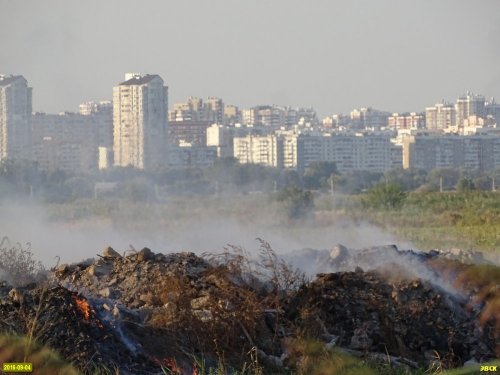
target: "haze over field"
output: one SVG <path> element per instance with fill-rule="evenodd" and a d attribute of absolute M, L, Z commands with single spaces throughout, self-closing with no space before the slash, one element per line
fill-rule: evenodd
<path fill-rule="evenodd" d="M 34 110 L 50 112 L 73 110 L 83 101 L 110 99 L 112 87 L 122 80 L 124 72 L 159 73 L 170 88 L 170 105 L 192 95 L 200 97 L 215 96 L 242 107 L 266 103 L 296 106 L 314 106 L 321 116 L 365 106 L 394 111 L 419 111 L 441 99 L 454 100 L 458 94 L 470 90 L 489 96 L 500 96 L 500 49 L 500 3 L 496 0 L 476 2 L 461 0 L 426 1 L 392 0 L 333 1 L 323 0 L 308 2 L 293 0 L 238 2 L 229 0 L 201 1 L 167 1 L 155 0 L 144 2 L 115 0 L 86 2 L 51 0 L 41 2 L 0 0 L 2 47 L 0 51 L 1 72 L 25 75 L 34 89 Z"/>
<path fill-rule="evenodd" d="M 395 237 L 374 226 L 364 223 L 355 224 L 347 220 L 341 220 L 327 227 L 323 225 L 316 226 L 312 220 L 300 222 L 289 226 L 281 224 L 270 225 L 273 219 L 268 211 L 259 217 L 237 219 L 225 216 L 220 211 L 208 209 L 200 216 L 199 211 L 193 216 L 186 215 L 182 217 L 156 223 L 152 220 L 136 218 L 132 215 L 113 220 L 108 218 L 90 217 L 80 220 L 51 220 L 45 208 L 41 205 L 25 203 L 10 204 L 3 202 L 0 212 L 0 226 L 3 236 L 9 237 L 10 241 L 25 244 L 29 242 L 36 258 L 44 262 L 45 266 L 52 266 L 57 262 L 56 257 L 60 257 L 62 262 L 74 262 L 94 256 L 109 244 L 121 253 L 132 246 L 138 250 L 146 246 L 157 252 L 192 251 L 199 253 L 206 252 L 221 252 L 226 245 L 242 246 L 251 253 L 258 248 L 257 236 L 269 242 L 277 252 L 284 253 L 304 248 L 329 249 L 339 243 L 355 248 L 396 243 Z M 202 199 L 211 199 L 201 197 L 186 206 L 187 213 Z M 409 243 L 399 243 L 404 247 L 411 247 Z M 19 221 L 12 218 L 22 218 L 22 226 Z"/>

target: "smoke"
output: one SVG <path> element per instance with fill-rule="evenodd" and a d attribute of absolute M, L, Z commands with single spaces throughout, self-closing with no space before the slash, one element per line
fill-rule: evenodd
<path fill-rule="evenodd" d="M 34 256 L 49 268 L 59 263 L 72 263 L 95 257 L 108 245 L 121 253 L 132 248 L 139 250 L 147 246 L 155 252 L 167 253 L 185 251 L 191 251 L 199 254 L 205 252 L 219 253 L 228 245 L 241 246 L 256 257 L 260 244 L 255 238 L 261 238 L 268 242 L 276 253 L 311 277 L 320 272 L 354 271 L 358 266 L 365 270 L 382 270 L 387 276 L 399 279 L 417 277 L 440 286 L 453 294 L 454 289 L 425 264 L 423 255 L 417 251 L 401 251 L 397 249 L 416 249 L 411 243 L 399 241 L 392 235 L 370 224 L 338 219 L 325 223 L 319 223 L 313 219 L 291 223 L 279 222 L 273 209 L 264 210 L 260 208 L 251 213 L 245 204 L 230 214 L 227 209 L 239 203 L 239 198 L 224 203 L 224 199 L 208 204 L 207 198 L 198 197 L 155 206 L 137 204 L 131 208 L 128 202 L 113 215 L 99 217 L 91 215 L 76 219 L 53 219 L 55 211 L 67 209 L 73 213 L 79 210 L 68 206 L 46 206 L 32 202 L 18 202 L 2 203 L 0 213 L 0 236 L 7 236 L 11 243 L 29 244 Z"/>
<path fill-rule="evenodd" d="M 87 216 L 75 219 L 54 219 L 58 211 L 68 207 L 54 205 L 50 207 L 32 202 L 3 202 L 0 207 L 0 235 L 9 237 L 11 243 L 30 244 L 35 258 L 42 261 L 46 267 L 53 267 L 60 257 L 60 263 L 70 263 L 93 257 L 108 245 L 122 253 L 132 247 L 138 250 L 144 247 L 150 247 L 153 251 L 166 253 L 183 251 L 204 252 L 221 252 L 228 244 L 245 247 L 250 253 L 258 249 L 257 236 L 269 242 L 277 253 L 285 253 L 304 248 L 329 248 L 338 243 L 357 248 L 380 244 L 397 243 L 396 238 L 367 223 L 356 224 L 345 220 L 335 222 L 327 226 L 308 221 L 292 224 L 277 223 L 271 211 L 245 216 L 240 214 L 230 215 L 219 207 L 194 210 L 203 198 L 196 198 L 185 207 L 178 210 L 172 209 L 172 216 L 166 219 L 152 206 L 145 206 L 142 212 L 122 210 L 113 217 L 103 217 Z"/>

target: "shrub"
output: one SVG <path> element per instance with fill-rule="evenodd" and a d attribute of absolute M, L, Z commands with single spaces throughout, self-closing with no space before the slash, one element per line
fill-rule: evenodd
<path fill-rule="evenodd" d="M 25 285 L 34 282 L 39 281 L 45 277 L 45 270 L 41 262 L 34 259 L 30 243 L 27 243 L 24 248 L 19 242 L 12 246 L 8 237 L 4 237 L 0 243 L 0 278 L 1 278 L 15 286 Z"/>
<path fill-rule="evenodd" d="M 406 199 L 407 195 L 405 191 L 398 185 L 390 183 L 389 184 L 383 183 L 377 185 L 370 189 L 363 200 L 364 207 L 373 208 L 398 209 L 403 205 Z"/>
<path fill-rule="evenodd" d="M 314 208 L 314 200 L 312 192 L 308 191 L 304 191 L 294 186 L 287 186 L 287 187 L 278 192 L 274 196 L 275 200 L 282 204 L 288 218 L 291 219 L 301 219 L 305 218 L 313 212 Z"/>

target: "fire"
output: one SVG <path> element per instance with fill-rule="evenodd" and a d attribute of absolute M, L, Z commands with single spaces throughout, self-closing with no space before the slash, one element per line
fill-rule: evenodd
<path fill-rule="evenodd" d="M 83 315 L 86 321 L 88 321 L 90 318 L 90 311 L 91 311 L 89 303 L 84 299 L 77 296 L 74 296 L 73 298 L 78 309 Z"/>

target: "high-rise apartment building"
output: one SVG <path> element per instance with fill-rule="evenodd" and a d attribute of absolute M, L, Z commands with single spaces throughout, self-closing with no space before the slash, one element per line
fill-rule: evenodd
<path fill-rule="evenodd" d="M 244 125 L 251 126 L 263 126 L 277 129 L 281 126 L 285 125 L 285 119 L 286 113 L 285 108 L 280 107 L 275 105 L 261 105 L 250 108 L 242 110 L 242 120 Z"/>
<path fill-rule="evenodd" d="M 206 102 L 206 106 L 208 110 L 207 112 L 211 114 L 210 119 L 212 121 L 215 123 L 219 124 L 223 124 L 224 118 L 224 108 L 225 108 L 223 100 L 219 98 L 215 97 L 209 97 Z"/>
<path fill-rule="evenodd" d="M 32 158 L 31 147 L 31 126 L 32 104 L 32 88 L 28 86 L 27 80 L 22 76 L 8 76 L 0 75 L 0 160 L 5 159 L 26 159 L 28 160 Z"/>
<path fill-rule="evenodd" d="M 168 89 L 159 75 L 142 75 L 136 74 L 113 88 L 113 118 L 114 140 L 114 166 L 131 166 L 142 169 L 148 169 L 158 167 L 164 162 L 167 145 L 167 123 Z"/>
<path fill-rule="evenodd" d="M 492 98 L 486 103 L 485 108 L 486 116 L 489 117 L 492 121 L 494 123 L 498 126 L 500 126 L 500 103 L 497 103 L 494 98 Z"/>
<path fill-rule="evenodd" d="M 259 136 L 250 135 L 243 137 L 234 137 L 233 142 L 233 148 L 234 156 L 241 164 L 251 163 L 280 168 L 283 167 L 283 143 L 282 138 L 276 135 L 271 135 Z"/>
<path fill-rule="evenodd" d="M 242 119 L 242 117 L 241 112 L 237 106 L 233 105 L 228 105 L 224 107 L 224 121 L 223 123 L 227 125 L 234 125 L 238 123 L 241 123 Z"/>
<path fill-rule="evenodd" d="M 472 116 L 476 116 L 482 118 L 486 118 L 485 105 L 485 97 L 481 95 L 475 95 L 471 92 L 467 92 L 467 94 L 459 97 L 457 100 L 455 107 L 456 109 L 456 125 L 463 126 L 465 120 Z"/>
<path fill-rule="evenodd" d="M 205 103 L 201 98 L 190 96 L 186 102 L 182 103 L 175 103 L 173 110 L 169 111 L 168 116 L 170 122 L 195 121 L 207 121 L 212 124 L 215 123 L 222 124 L 225 119 L 225 113 L 224 115 L 225 108 L 223 100 L 215 97 L 209 97 Z"/>
<path fill-rule="evenodd" d="M 449 103 L 443 102 L 437 104 L 433 107 L 427 107 L 425 111 L 425 125 L 427 129 L 439 130 L 447 128 L 456 125 L 456 111 L 455 106 Z"/>
<path fill-rule="evenodd" d="M 391 115 L 391 113 L 384 111 L 377 110 L 369 107 L 367 108 L 354 109 L 350 114 L 350 127 L 358 129 L 379 129 L 383 127 L 387 126 L 388 119 Z"/>

